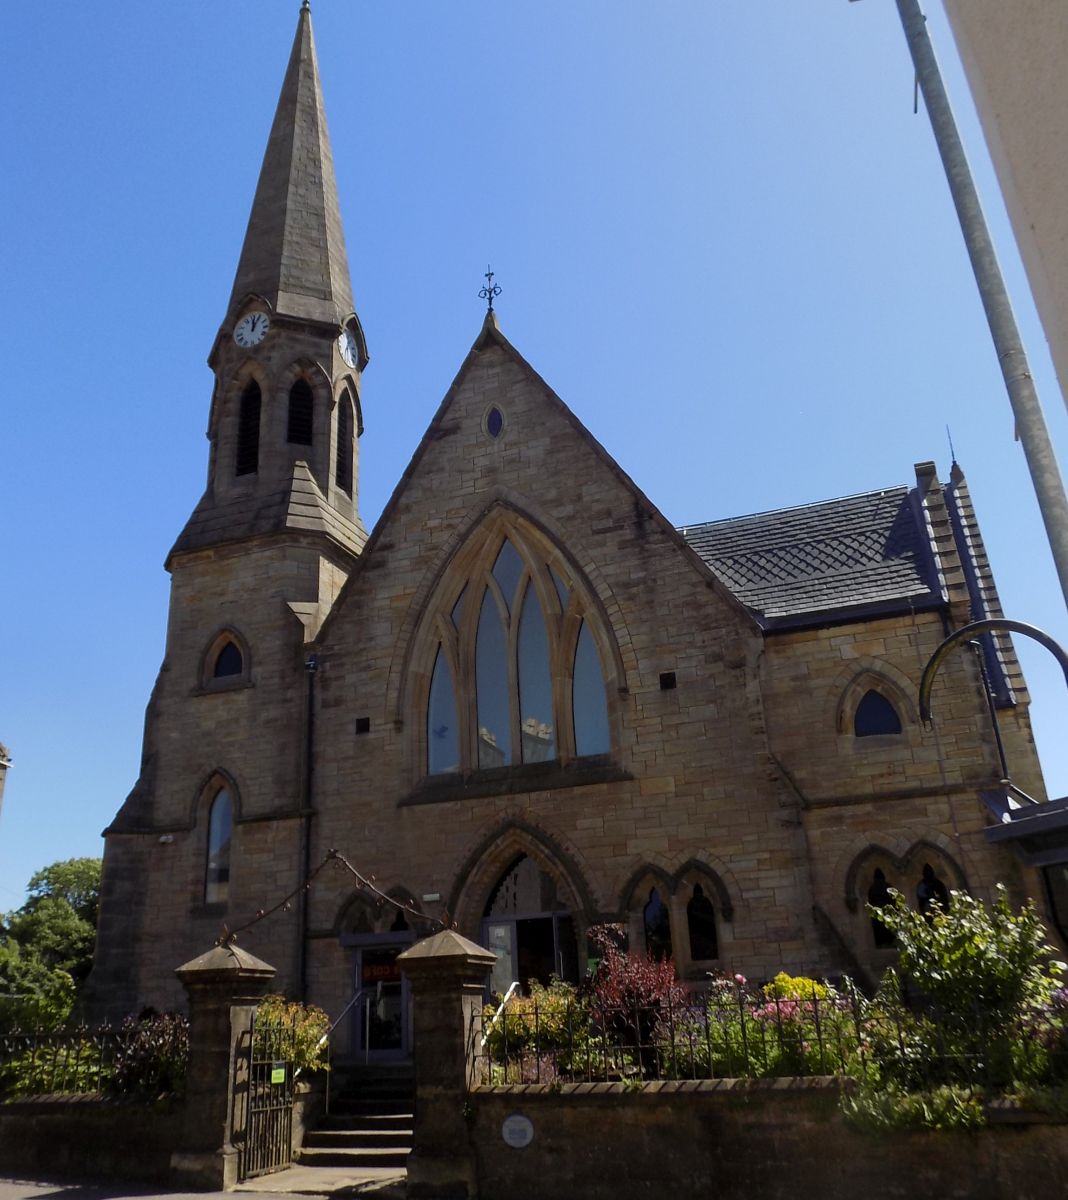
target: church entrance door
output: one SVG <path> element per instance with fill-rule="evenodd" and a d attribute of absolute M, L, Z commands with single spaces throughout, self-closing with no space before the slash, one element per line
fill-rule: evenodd
<path fill-rule="evenodd" d="M 533 979 L 547 987 L 552 976 L 576 983 L 578 979 L 578 957 L 574 921 L 559 900 L 555 883 L 532 859 L 524 855 L 514 861 L 496 886 L 487 905 L 481 927 L 481 942 L 495 954 L 497 960 L 491 974 L 490 992 L 504 994 L 515 980 L 527 991 Z"/>
<path fill-rule="evenodd" d="M 359 1055 L 367 1059 L 407 1058 L 409 1051 L 408 987 L 396 959 L 409 943 L 399 945 L 359 947 L 357 954 L 357 988 L 362 994 L 356 1006 L 357 1030 L 356 1044 Z"/>

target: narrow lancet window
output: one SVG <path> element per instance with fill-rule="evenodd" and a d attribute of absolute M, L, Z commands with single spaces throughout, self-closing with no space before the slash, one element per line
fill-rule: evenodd
<path fill-rule="evenodd" d="M 314 400 L 312 389 L 306 380 L 298 379 L 290 389 L 289 398 L 287 430 L 287 443 L 311 446 L 313 439 L 313 422 Z"/>
<path fill-rule="evenodd" d="M 476 638 L 476 687 L 478 766 L 485 769 L 512 763 L 510 685 L 505 630 L 491 590 L 487 588 L 484 594 Z"/>
<path fill-rule="evenodd" d="M 672 957 L 672 943 L 669 910 L 661 898 L 659 890 L 655 887 L 650 890 L 648 902 L 643 911 L 643 919 L 647 954 L 655 960 L 661 961 Z"/>
<path fill-rule="evenodd" d="M 576 648 L 573 684 L 573 706 L 576 753 L 580 756 L 604 754 L 610 752 L 610 742 L 605 684 L 597 649 L 587 623 L 583 621 Z"/>
<path fill-rule="evenodd" d="M 232 804 L 230 794 L 226 788 L 218 790 L 211 804 L 208 827 L 208 842 L 204 897 L 206 904 L 220 904 L 228 902 L 229 892 L 232 825 Z"/>
<path fill-rule="evenodd" d="M 687 921 L 691 959 L 698 961 L 706 961 L 718 958 L 718 944 L 714 906 L 705 893 L 701 884 L 697 883 L 693 888 L 692 896 L 687 905 Z"/>
<path fill-rule="evenodd" d="M 240 399 L 238 430 L 235 463 L 235 475 L 256 473 L 258 468 L 261 403 L 261 391 L 258 383 L 253 379 L 247 385 Z"/>
<path fill-rule="evenodd" d="M 354 425 L 352 401 L 347 393 L 341 396 L 338 405 L 337 440 L 335 463 L 335 483 L 344 492 L 351 494 L 353 487 L 353 462 L 354 452 L 353 437 Z"/>
<path fill-rule="evenodd" d="M 510 541 L 506 540 L 499 551 L 492 573 L 500 587 L 506 603 L 510 611 L 513 609 L 517 586 L 524 569 L 522 560 Z"/>
<path fill-rule="evenodd" d="M 549 761 L 557 756 L 553 720 L 553 704 L 548 635 L 541 607 L 532 581 L 526 588 L 519 626 L 518 649 L 521 753 L 523 762 Z"/>
<path fill-rule="evenodd" d="M 459 745 L 456 701 L 451 671 L 444 650 L 439 647 L 432 676 L 428 709 L 427 739 L 428 743 L 428 773 L 432 775 L 454 772 L 459 769 Z"/>

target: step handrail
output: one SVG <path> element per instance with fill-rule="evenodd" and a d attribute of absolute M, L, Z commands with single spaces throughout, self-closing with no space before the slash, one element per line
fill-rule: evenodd
<path fill-rule="evenodd" d="M 485 1027 L 480 1044 L 480 1049 L 484 1048 L 488 1039 L 490 1033 L 520 985 L 519 981 L 513 981 L 510 985 L 498 1008 L 491 1019 Z"/>
<path fill-rule="evenodd" d="M 354 994 L 338 1016 L 330 1025 L 327 1030 L 320 1038 L 317 1043 L 317 1049 L 320 1049 L 329 1042 L 330 1036 L 346 1015 L 364 994 L 364 989 L 360 988 Z M 294 1082 L 298 1078 L 303 1068 L 296 1069 L 293 1076 Z"/>

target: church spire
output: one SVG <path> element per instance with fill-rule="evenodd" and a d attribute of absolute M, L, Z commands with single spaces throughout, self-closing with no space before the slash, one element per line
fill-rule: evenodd
<path fill-rule="evenodd" d="M 265 298 L 278 315 L 339 325 L 354 307 L 339 208 L 332 155 L 326 124 L 309 4 L 305 0 L 300 11 L 296 34 L 260 174 L 228 310 L 231 315 L 250 293 Z"/>

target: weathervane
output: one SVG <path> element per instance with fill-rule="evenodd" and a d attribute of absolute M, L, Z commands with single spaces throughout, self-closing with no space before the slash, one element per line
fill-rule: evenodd
<path fill-rule="evenodd" d="M 493 301 L 495 297 L 500 295 L 502 290 L 499 285 L 493 284 L 494 274 L 489 266 L 488 266 L 485 275 L 487 282 L 486 286 L 482 287 L 479 293 L 479 298 L 486 300 L 489 313 L 493 311 Z"/>

